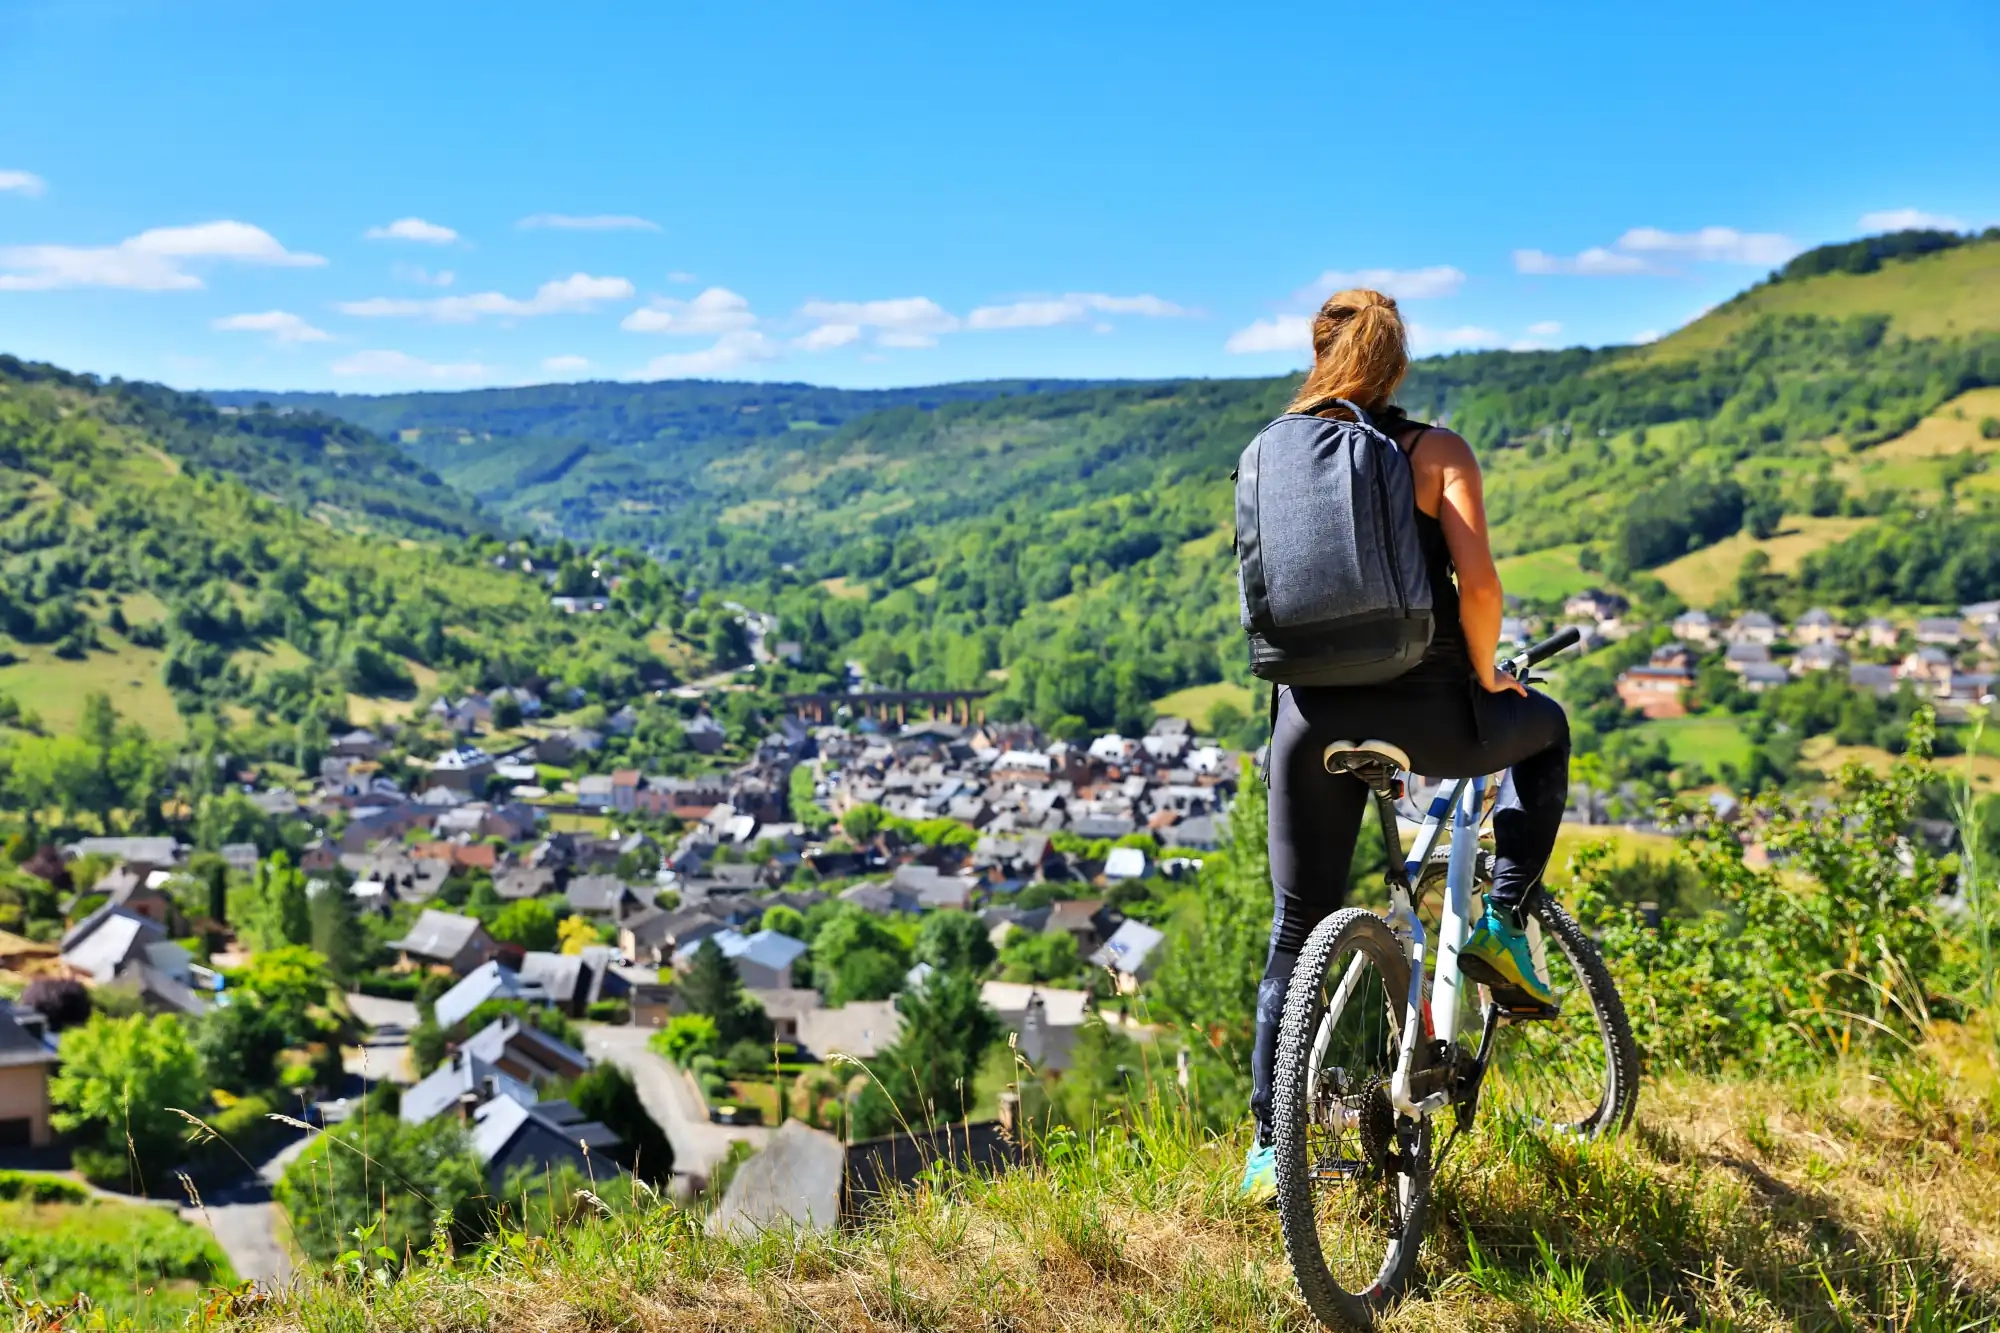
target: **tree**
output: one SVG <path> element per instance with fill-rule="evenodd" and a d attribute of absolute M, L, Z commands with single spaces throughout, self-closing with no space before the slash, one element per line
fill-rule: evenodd
<path fill-rule="evenodd" d="M 805 917 L 796 909 L 780 903 L 767 909 L 761 919 L 761 929 L 785 935 L 795 939 L 804 940 L 806 936 Z"/>
<path fill-rule="evenodd" d="M 89 989 L 80 982 L 70 979 L 40 978 L 30 983 L 21 994 L 20 1005 L 42 1014 L 50 1031 L 58 1033 L 87 1021 L 93 1010 Z"/>
<path fill-rule="evenodd" d="M 294 945 L 254 954 L 244 966 L 227 974 L 228 985 L 237 1003 L 252 1003 L 262 1008 L 279 1026 L 289 1047 L 336 1036 L 339 1025 L 329 1010 L 335 987 L 324 956 L 307 947 Z"/>
<path fill-rule="evenodd" d="M 240 1001 L 213 1010 L 200 1020 L 194 1037 L 207 1085 L 241 1096 L 272 1085 L 275 1075 L 275 1063 L 279 1053 L 290 1045 L 282 1024 L 262 1004 Z"/>
<path fill-rule="evenodd" d="M 691 1012 L 709 1017 L 716 1024 L 718 1045 L 726 1047 L 742 1040 L 769 1043 L 772 1033 L 771 1021 L 761 1006 L 744 993 L 739 972 L 712 937 L 701 942 L 678 989 Z"/>
<path fill-rule="evenodd" d="M 174 1109 L 193 1110 L 206 1102 L 201 1059 L 178 1016 L 113 1018 L 100 1013 L 64 1037 L 62 1062 L 49 1087 L 55 1129 L 80 1135 L 90 1146 L 91 1156 L 78 1164 L 97 1180 L 123 1180 L 128 1158 L 141 1183 L 160 1180 L 184 1155 L 181 1133 L 186 1127 Z"/>
<path fill-rule="evenodd" d="M 253 951 L 273 950 L 288 945 L 305 945 L 311 943 L 312 931 L 310 908 L 304 873 L 294 868 L 286 852 L 275 851 L 258 866 L 253 882 L 238 892 L 238 901 L 232 908 L 230 916 Z"/>
<path fill-rule="evenodd" d="M 863 845 L 870 841 L 888 819 L 886 812 L 878 805 L 863 803 L 850 808 L 841 818 L 840 826 L 857 845 Z"/>
<path fill-rule="evenodd" d="M 853 904 L 842 903 L 837 911 L 831 913 L 813 936 L 811 947 L 815 985 L 831 1006 L 855 1000 L 885 999 L 898 989 L 910 963 L 901 940 L 882 920 Z"/>
<path fill-rule="evenodd" d="M 1002 966 L 1002 979 L 1011 982 L 1040 984 L 1074 980 L 1083 965 L 1074 937 L 1065 931 L 1026 932 L 1017 930 L 1009 936 L 999 955 Z"/>
<path fill-rule="evenodd" d="M 556 928 L 557 937 L 560 942 L 560 952 L 567 955 L 579 955 L 587 947 L 599 942 L 599 930 L 586 918 L 579 915 L 571 915 L 559 921 Z"/>
<path fill-rule="evenodd" d="M 296 1239 L 312 1258 L 324 1263 L 355 1247 L 371 1254 L 377 1245 L 393 1254 L 398 1265 L 406 1255 L 429 1247 L 434 1222 L 441 1219 L 460 1244 L 477 1239 L 482 1209 L 476 1201 L 487 1192 L 487 1182 L 464 1129 L 453 1116 L 441 1116 L 421 1125 L 407 1125 L 391 1112 L 358 1114 L 318 1135 L 285 1170 L 273 1193 L 292 1219 Z M 356 1245 L 356 1233 L 367 1228 L 366 1244 Z"/>
<path fill-rule="evenodd" d="M 928 963 L 934 968 L 965 970 L 981 974 L 994 961 L 996 954 L 985 927 L 978 917 L 968 912 L 953 910 L 932 912 L 924 917 L 919 927 L 913 954 L 917 961 Z"/>
<path fill-rule="evenodd" d="M 527 898 L 510 903 L 499 912 L 492 922 L 490 932 L 496 940 L 515 944 L 528 951 L 550 951 L 556 947 L 558 940 L 557 922 L 554 908 L 537 898 Z"/>
<path fill-rule="evenodd" d="M 612 1128 L 624 1143 L 618 1155 L 620 1164 L 658 1185 L 671 1179 L 674 1158 L 671 1145 L 662 1130 L 645 1109 L 631 1074 L 617 1065 L 602 1060 L 572 1083 L 567 1099 L 589 1118 Z"/>
<path fill-rule="evenodd" d="M 349 977 L 358 971 L 367 949 L 367 941 L 350 895 L 338 885 L 327 884 L 308 896 L 311 947 L 324 958 L 331 973 L 339 977 Z"/>
<path fill-rule="evenodd" d="M 856 1135 L 868 1137 L 894 1132 L 906 1125 L 915 1128 L 965 1119 L 976 1096 L 975 1084 L 981 1059 L 1002 1031 L 999 1019 L 982 1001 L 979 981 L 968 972 L 934 971 L 923 983 L 902 993 L 896 1004 L 904 1024 L 896 1040 L 869 1064 L 874 1075 L 858 1098 L 855 1111 Z"/>
<path fill-rule="evenodd" d="M 683 1014 L 672 1017 L 665 1026 L 649 1038 L 647 1047 L 678 1067 L 686 1068 L 697 1055 L 714 1055 L 721 1049 L 719 1032 L 715 1020 L 706 1014 Z"/>

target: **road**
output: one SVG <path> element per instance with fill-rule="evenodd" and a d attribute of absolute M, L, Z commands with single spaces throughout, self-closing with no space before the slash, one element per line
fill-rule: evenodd
<path fill-rule="evenodd" d="M 257 1167 L 257 1173 L 204 1198 L 202 1208 L 183 1207 L 180 1212 L 184 1220 L 209 1227 L 240 1278 L 256 1281 L 261 1289 L 274 1292 L 286 1285 L 293 1273 L 289 1221 L 272 1198 L 271 1189 L 289 1163 L 304 1151 L 312 1137 L 304 1135 L 289 1142 Z"/>
<path fill-rule="evenodd" d="M 348 1071 L 370 1081 L 387 1080 L 407 1085 L 416 1081 L 415 1067 L 409 1059 L 408 1034 L 419 1022 L 416 1005 L 412 1002 L 349 993 L 346 998 L 351 1013 L 371 1029 L 360 1050 L 359 1059 L 349 1058 L 345 1063 Z"/>
<path fill-rule="evenodd" d="M 727 1152 L 731 1143 L 742 1139 L 760 1147 L 772 1130 L 761 1126 L 725 1126 L 709 1123 L 702 1105 L 682 1074 L 645 1046 L 652 1029 L 626 1026 L 592 1026 L 585 1030 L 585 1050 L 592 1058 L 610 1061 L 632 1074 L 644 1107 L 665 1132 L 674 1150 L 676 1173 L 707 1176 Z"/>

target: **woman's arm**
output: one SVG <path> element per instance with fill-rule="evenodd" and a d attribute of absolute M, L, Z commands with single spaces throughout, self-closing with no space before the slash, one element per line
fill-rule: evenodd
<path fill-rule="evenodd" d="M 1517 681 L 1494 670 L 1504 605 L 1502 586 L 1491 552 L 1483 496 L 1482 476 L 1476 457 L 1462 438 L 1450 431 L 1435 430 L 1424 443 L 1424 464 L 1439 471 L 1442 484 L 1438 515 L 1456 572 L 1460 603 L 1460 619 L 1472 667 L 1483 687 L 1491 692 L 1524 691 Z"/>

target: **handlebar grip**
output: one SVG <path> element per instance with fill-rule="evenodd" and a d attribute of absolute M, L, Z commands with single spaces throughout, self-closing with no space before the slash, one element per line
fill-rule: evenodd
<path fill-rule="evenodd" d="M 1509 665 L 1517 674 L 1578 643 L 1582 635 L 1577 626 L 1568 626 L 1525 650 L 1510 661 Z"/>

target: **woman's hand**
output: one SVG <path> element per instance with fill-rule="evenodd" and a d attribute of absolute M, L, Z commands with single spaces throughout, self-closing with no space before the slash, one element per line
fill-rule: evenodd
<path fill-rule="evenodd" d="M 1489 693 L 1496 694 L 1512 692 L 1526 697 L 1527 691 L 1524 684 L 1511 674 L 1490 668 L 1481 677 L 1480 684 Z"/>

